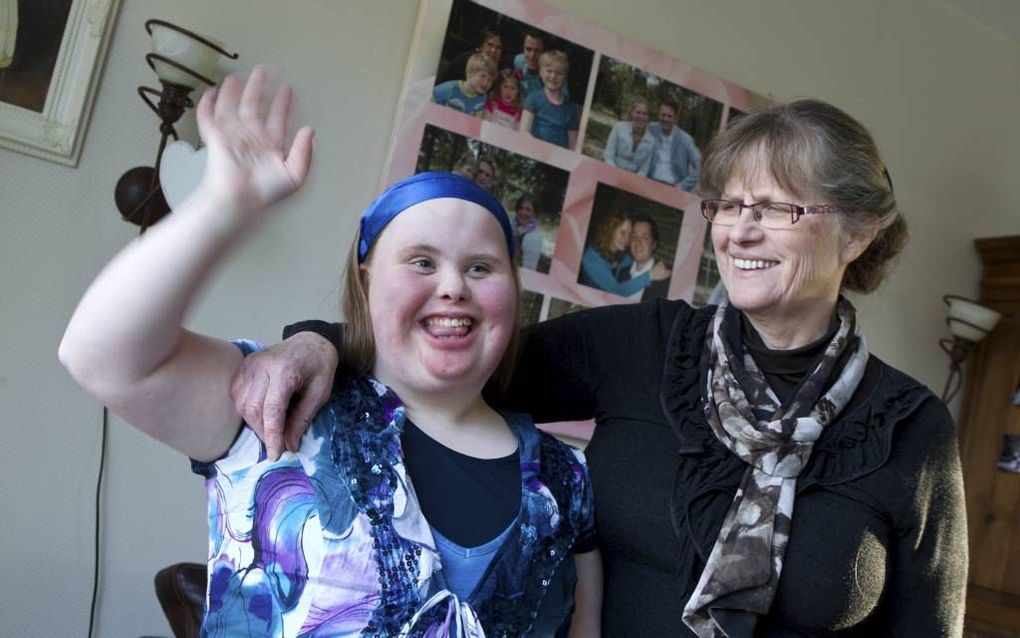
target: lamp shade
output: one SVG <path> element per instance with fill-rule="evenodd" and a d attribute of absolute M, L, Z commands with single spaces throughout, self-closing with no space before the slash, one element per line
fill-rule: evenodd
<path fill-rule="evenodd" d="M 968 299 L 953 295 L 945 295 L 944 300 L 948 307 L 948 315 L 946 321 L 953 336 L 973 342 L 981 341 L 995 326 L 1001 317 L 1001 313 Z"/>
<path fill-rule="evenodd" d="M 213 77 L 221 52 L 208 43 L 213 43 L 222 49 L 221 43 L 200 36 L 197 38 L 185 31 L 162 24 L 156 21 L 151 21 L 151 52 L 168 59 L 206 78 Z M 157 58 L 153 58 L 151 63 L 156 74 L 162 81 L 185 86 L 194 89 L 202 82 L 192 74 L 181 70 Z"/>

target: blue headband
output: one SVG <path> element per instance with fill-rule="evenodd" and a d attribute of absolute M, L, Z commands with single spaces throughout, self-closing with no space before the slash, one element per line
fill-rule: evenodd
<path fill-rule="evenodd" d="M 499 223 L 505 236 L 510 257 L 514 255 L 514 244 L 511 226 L 508 215 L 501 203 L 489 193 L 473 182 L 459 175 L 445 172 L 423 172 L 402 180 L 389 188 L 371 203 L 361 217 L 360 226 L 360 240 L 358 248 L 358 262 L 363 263 L 370 249 L 379 235 L 390 222 L 403 211 L 421 202 L 442 198 L 454 198 L 476 203 L 490 212 Z"/>

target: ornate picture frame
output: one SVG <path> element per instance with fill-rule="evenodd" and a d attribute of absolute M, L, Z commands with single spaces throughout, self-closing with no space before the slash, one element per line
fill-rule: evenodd
<path fill-rule="evenodd" d="M 0 147 L 42 159 L 73 167 L 77 165 L 98 82 L 120 0 L 71 0 L 66 20 L 59 38 L 59 49 L 51 73 L 47 68 L 41 81 L 44 99 L 40 110 L 0 98 Z M 18 45 L 15 40 L 13 62 L 7 70 L 24 68 L 32 63 L 18 58 Z M 38 36 L 34 33 L 25 33 L 32 27 L 23 14 L 17 37 Z M 23 2 L 23 10 L 26 14 L 34 8 Z M 5 79 L 9 84 L 20 81 L 9 76 Z M 17 14 L 7 24 L 17 24 Z M 36 72 L 35 82 L 41 83 Z"/>

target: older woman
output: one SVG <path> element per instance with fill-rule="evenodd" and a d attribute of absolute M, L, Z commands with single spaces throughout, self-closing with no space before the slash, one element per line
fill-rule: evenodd
<path fill-rule="evenodd" d="M 647 174 L 654 146 L 654 142 L 647 132 L 646 128 L 649 121 L 649 103 L 643 96 L 636 96 L 630 99 L 627 111 L 627 119 L 616 123 L 612 128 L 603 153 L 603 162 L 637 174 Z"/>
<path fill-rule="evenodd" d="M 705 155 L 700 185 L 718 264 L 730 298 L 721 305 L 695 309 L 677 300 L 594 309 L 536 325 L 527 336 L 510 395 L 542 421 L 595 417 L 598 425 L 587 451 L 593 477 L 605 570 L 604 635 L 707 636 L 957 636 L 961 635 L 967 552 L 961 475 L 952 419 L 942 403 L 923 385 L 870 354 L 853 306 L 841 292 L 869 293 L 881 283 L 885 267 L 901 248 L 906 233 L 885 168 L 870 134 L 847 114 L 826 103 L 807 99 L 745 116 L 715 139 Z M 300 376 L 299 366 L 334 366 L 332 349 L 321 345 L 317 356 L 296 366 L 267 355 L 265 362 Z M 240 402 L 264 407 L 256 388 Z M 306 348 L 320 338 L 305 336 L 295 343 Z"/>

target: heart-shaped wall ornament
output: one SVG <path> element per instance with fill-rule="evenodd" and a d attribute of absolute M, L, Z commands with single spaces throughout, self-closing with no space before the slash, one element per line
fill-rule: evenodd
<path fill-rule="evenodd" d="M 175 209 L 182 201 L 196 189 L 199 184 L 204 171 L 207 155 L 207 148 L 196 149 L 187 142 L 183 141 L 176 141 L 167 145 L 163 153 L 160 168 L 160 184 L 165 198 L 171 209 Z"/>

